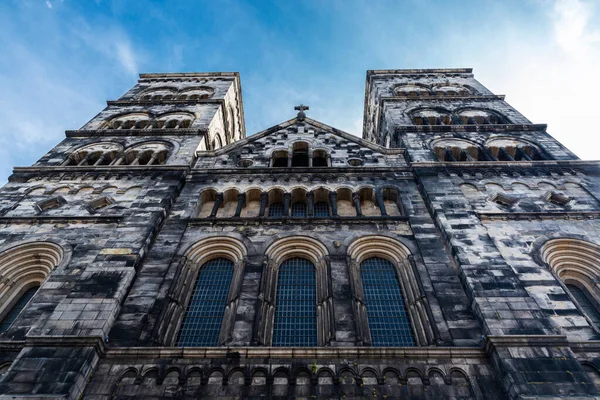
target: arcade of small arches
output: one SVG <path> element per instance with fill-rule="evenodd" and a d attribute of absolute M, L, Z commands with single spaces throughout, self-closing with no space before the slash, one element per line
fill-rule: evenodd
<path fill-rule="evenodd" d="M 328 250 L 319 240 L 304 236 L 292 236 L 275 240 L 265 251 L 254 337 L 252 342 L 258 345 L 291 347 L 298 346 L 325 346 L 335 339 L 332 286 Z M 385 236 L 369 235 L 356 239 L 348 248 L 348 256 L 352 291 L 355 306 L 358 344 L 369 346 L 424 346 L 434 344 L 436 339 L 431 326 L 429 306 L 419 283 L 413 258 L 409 250 L 399 241 Z M 243 272 L 247 258 L 247 250 L 242 242 L 228 235 L 203 239 L 191 246 L 180 265 L 169 293 L 169 302 L 164 308 L 156 334 L 157 342 L 177 347 L 227 345 L 232 340 L 237 304 L 241 294 Z M 393 297 L 385 296 L 381 290 L 383 287 Z M 211 301 L 206 302 L 208 291 Z"/>
<path fill-rule="evenodd" d="M 141 100 L 148 101 L 182 100 L 197 100 L 208 99 L 213 96 L 215 91 L 213 87 L 203 86 L 188 87 L 181 89 L 175 87 L 165 86 L 161 86 L 159 87 L 154 87 L 144 90 L 135 96 L 136 98 Z"/>
<path fill-rule="evenodd" d="M 442 96 L 470 96 L 477 93 L 474 89 L 466 85 L 443 83 L 432 85 L 413 83 L 411 84 L 402 84 L 394 87 L 394 95 L 402 97 L 410 97 L 414 98 L 419 97 Z"/>
<path fill-rule="evenodd" d="M 414 125 L 484 125 L 509 124 L 510 122 L 506 117 L 495 111 L 473 108 L 458 110 L 453 112 L 440 108 L 422 108 L 411 112 L 411 118 Z"/>
<path fill-rule="evenodd" d="M 110 165 L 114 166 L 123 165 L 160 165 L 165 163 L 170 153 L 171 145 L 164 142 L 145 142 L 132 145 L 125 149 L 121 144 L 112 142 L 102 142 L 88 145 L 78 149 L 71 154 L 62 164 L 64 166 L 105 166 Z"/>
<path fill-rule="evenodd" d="M 172 112 L 154 116 L 148 113 L 142 112 L 135 112 L 133 113 L 121 114 L 104 123 L 101 129 L 140 130 L 165 129 L 185 129 L 190 128 L 196 117 L 193 113 L 183 112 Z"/>
<path fill-rule="evenodd" d="M 327 167 L 331 166 L 331 156 L 327 150 L 323 149 L 314 149 L 310 143 L 306 142 L 294 142 L 286 149 L 275 149 L 271 154 L 270 167 Z"/>
<path fill-rule="evenodd" d="M 375 188 L 368 186 L 355 189 L 344 187 L 332 190 L 323 187 L 319 187 L 311 190 L 301 187 L 288 191 L 278 187 L 267 189 L 252 188 L 244 191 L 234 188 L 219 191 L 210 188 L 201 192 L 196 214 L 200 218 L 254 218 L 258 217 L 277 218 L 318 218 L 341 217 L 395 217 L 404 215 L 402 204 L 398 189 L 393 186 L 388 186 Z"/>
<path fill-rule="evenodd" d="M 547 160 L 552 159 L 542 149 L 532 143 L 521 139 L 508 137 L 490 139 L 482 146 L 469 140 L 457 138 L 442 138 L 432 141 L 430 146 L 439 161 L 450 162 L 487 161 L 526 161 Z"/>
<path fill-rule="evenodd" d="M 456 386 L 462 395 L 470 398 L 473 394 L 474 389 L 467 374 L 463 369 L 457 367 L 441 368 L 437 367 L 419 368 L 413 366 L 401 368 L 397 366 L 393 367 L 351 366 L 332 369 L 327 366 L 316 365 L 312 366 L 270 365 L 253 364 L 226 368 L 204 365 L 190 365 L 183 368 L 175 366 L 151 365 L 123 367 L 114 377 L 113 396 L 132 395 L 131 387 L 154 390 L 156 386 L 185 386 L 190 388 L 208 386 L 246 387 L 248 391 L 237 393 L 241 396 L 253 394 L 264 396 L 264 392 L 253 393 L 253 389 L 257 389 L 269 387 L 271 396 L 286 397 L 319 397 L 314 390 L 331 388 L 333 390 L 317 393 L 328 397 L 343 398 L 345 395 L 366 386 L 369 394 L 373 395 L 373 389 L 377 389 L 384 398 L 388 398 L 387 392 L 393 398 L 401 394 L 403 387 L 418 385 L 431 386 L 432 391 L 437 385 Z"/>

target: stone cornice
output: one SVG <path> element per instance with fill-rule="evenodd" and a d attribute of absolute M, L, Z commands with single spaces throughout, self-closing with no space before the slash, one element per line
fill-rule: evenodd
<path fill-rule="evenodd" d="M 206 348 L 196 347 L 192 348 L 154 347 L 130 347 L 126 348 L 106 348 L 106 358 L 124 358 L 147 359 L 165 358 L 170 359 L 174 358 L 183 359 L 216 359 L 237 358 L 244 359 L 332 359 L 384 359 L 407 358 L 414 359 L 463 358 L 479 358 L 486 357 L 485 351 L 480 348 L 458 347 L 397 347 L 393 348 L 379 347 L 243 347 Z"/>
<path fill-rule="evenodd" d="M 596 219 L 600 218 L 600 212 L 594 211 L 577 211 L 559 210 L 557 211 L 533 212 L 508 212 L 504 213 L 482 212 L 478 212 L 476 213 L 481 220 L 495 221 L 518 220 L 559 220 L 557 219 L 566 220 L 579 220 Z"/>
<path fill-rule="evenodd" d="M 117 166 L 43 166 L 21 167 L 14 167 L 13 173 L 28 173 L 59 172 L 70 173 L 87 172 L 110 173 L 134 173 L 147 172 L 151 173 L 173 171 L 188 171 L 191 167 L 187 165 L 144 165 L 142 166 L 138 165 L 134 166 L 130 165 L 121 165 Z"/>
<path fill-rule="evenodd" d="M 238 72 L 192 72 L 188 73 L 143 73 L 139 74 L 140 80 L 147 79 L 162 79 L 185 78 L 220 78 L 224 77 L 239 78 L 241 74 Z"/>
<path fill-rule="evenodd" d="M 411 101 L 428 101 L 428 102 L 432 100 L 446 103 L 453 100 L 504 100 L 506 95 L 485 95 L 479 94 L 477 95 L 466 95 L 446 96 L 426 95 L 417 97 L 403 96 L 382 96 L 380 99 L 381 103 L 387 102 L 400 101 L 404 102 Z"/>
<path fill-rule="evenodd" d="M 408 226 L 409 216 L 377 216 L 357 217 L 352 217 L 261 217 L 250 217 L 246 218 L 240 217 L 212 218 L 208 217 L 204 218 L 191 218 L 188 220 L 190 225 L 195 225 L 199 226 L 208 225 L 242 225 L 246 226 L 251 225 L 313 225 L 368 224 L 377 224 L 402 223 Z"/>
<path fill-rule="evenodd" d="M 486 337 L 485 349 L 488 354 L 491 354 L 496 348 L 519 347 L 569 347 L 570 345 L 566 336 L 562 335 L 505 335 L 501 336 L 490 336 Z"/>
<path fill-rule="evenodd" d="M 172 99 L 164 100 L 166 99 L 156 100 L 128 99 L 126 100 L 113 100 L 107 101 L 107 106 L 126 106 L 139 104 L 140 105 L 151 105 L 174 104 L 187 104 L 191 103 L 196 104 L 225 104 L 224 99 L 215 99 L 209 98 L 207 99 Z"/>
<path fill-rule="evenodd" d="M 371 175 L 374 173 L 384 173 L 411 172 L 410 166 L 394 167 L 349 167 L 313 167 L 309 168 L 297 167 L 286 168 L 260 167 L 215 168 L 200 168 L 196 167 L 191 170 L 192 176 L 196 174 L 208 174 L 212 175 L 223 174 L 234 174 L 255 175 L 262 174 L 270 176 L 275 176 L 279 175 L 288 176 L 292 174 L 320 174 L 324 175 L 335 174 L 364 174 Z M 412 175 L 403 178 L 406 179 L 412 179 Z M 402 177 L 394 177 L 394 179 L 403 179 Z"/>
<path fill-rule="evenodd" d="M 592 160 L 541 160 L 537 161 L 481 161 L 459 162 L 443 162 L 435 161 L 413 162 L 409 165 L 414 169 L 490 169 L 494 170 L 512 168 L 569 168 L 592 167 L 596 167 L 600 166 L 600 161 Z"/>
<path fill-rule="evenodd" d="M 377 75 L 413 75 L 420 74 L 418 75 L 426 74 L 424 75 L 433 74 L 442 74 L 446 75 L 453 74 L 472 74 L 472 68 L 437 68 L 435 69 L 398 69 L 376 70 L 367 70 L 367 78 Z"/>
<path fill-rule="evenodd" d="M 488 125 L 402 125 L 394 127 L 395 133 L 413 132 L 436 133 L 455 132 L 459 133 L 476 132 L 484 132 L 488 133 L 493 132 L 498 132 L 503 133 L 510 131 L 511 135 L 521 132 L 533 132 L 531 131 L 545 132 L 547 128 L 547 124 L 492 124 Z"/>
<path fill-rule="evenodd" d="M 67 138 L 84 137 L 100 137 L 123 136 L 133 136 L 137 137 L 142 136 L 146 136 L 150 137 L 157 136 L 189 136 L 202 135 L 207 133 L 207 128 L 197 128 L 195 129 L 150 129 L 152 130 L 144 129 L 107 129 L 87 130 L 83 129 L 79 130 L 67 130 L 65 133 Z"/>
<path fill-rule="evenodd" d="M 104 224 L 119 223 L 125 217 L 121 216 L 36 216 L 26 217 L 22 216 L 16 217 L 0 217 L 0 224 L 46 224 L 67 223 Z"/>

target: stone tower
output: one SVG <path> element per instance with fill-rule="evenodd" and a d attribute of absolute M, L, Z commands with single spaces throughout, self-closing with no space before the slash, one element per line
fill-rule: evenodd
<path fill-rule="evenodd" d="M 363 139 L 309 118 L 310 109 L 300 104 L 296 117 L 246 138 L 239 74 L 143 74 L 137 85 L 80 129 L 66 132 L 68 137 L 33 166 L 16 168 L 0 197 L 0 398 L 130 399 L 195 398 L 387 398 L 486 399 L 585 398 L 599 395 L 600 253 L 598 162 L 581 161 L 546 133 L 546 125 L 535 125 L 476 81 L 469 69 L 367 71 Z"/>

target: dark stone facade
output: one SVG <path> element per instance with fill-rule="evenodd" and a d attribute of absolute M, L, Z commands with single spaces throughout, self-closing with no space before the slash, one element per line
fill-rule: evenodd
<path fill-rule="evenodd" d="M 469 69 L 368 71 L 363 140 L 303 115 L 246 138 L 239 76 L 235 74 L 143 74 L 138 84 L 79 130 L 67 131 L 67 138 L 31 167 L 18 167 L 0 193 L 0 317 L 4 319 L 25 289 L 40 286 L 35 295 L 0 338 L 0 398 L 130 399 L 189 398 L 324 398 L 531 399 L 600 397 L 600 332 L 590 309 L 573 295 L 571 285 L 580 286 L 593 306 L 600 300 L 600 251 L 598 162 L 581 161 L 546 133 L 546 126 L 533 124 L 474 79 Z M 317 347 L 272 347 L 279 266 L 291 257 L 303 257 L 315 266 Z M 367 257 L 386 258 L 396 268 L 416 346 L 407 347 L 374 347 L 360 269 Z M 177 338 L 198 274 L 205 262 L 218 258 L 230 260 L 234 270 L 215 347 L 178 347 Z M 294 213 L 294 204 L 303 204 L 303 211 Z"/>

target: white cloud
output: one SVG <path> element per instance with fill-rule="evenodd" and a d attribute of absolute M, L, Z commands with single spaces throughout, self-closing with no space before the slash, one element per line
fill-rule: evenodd
<path fill-rule="evenodd" d="M 46 0 L 45 3 L 48 8 L 51 9 L 53 8 L 52 3 L 48 0 Z"/>
<path fill-rule="evenodd" d="M 135 54 L 132 49 L 130 43 L 127 41 L 122 40 L 115 43 L 114 47 L 116 51 L 116 55 L 115 56 L 124 69 L 131 74 L 139 73 L 137 63 L 135 58 Z"/>

